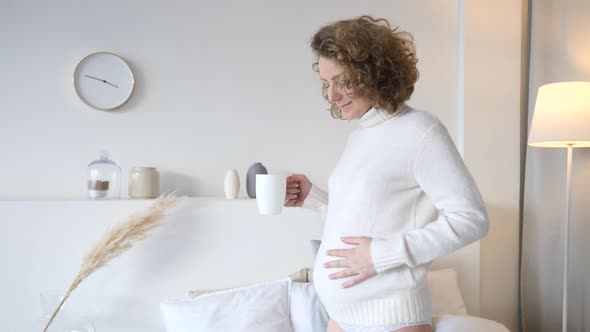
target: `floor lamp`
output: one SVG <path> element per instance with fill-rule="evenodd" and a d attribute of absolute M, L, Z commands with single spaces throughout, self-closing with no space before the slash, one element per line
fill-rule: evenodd
<path fill-rule="evenodd" d="M 564 82 L 544 85 L 539 88 L 529 135 L 528 144 L 536 147 L 567 148 L 567 174 L 566 195 L 564 257 L 563 265 L 562 332 L 567 332 L 567 290 L 568 268 L 568 252 L 570 213 L 571 184 L 573 147 L 590 147 L 590 82 Z"/>

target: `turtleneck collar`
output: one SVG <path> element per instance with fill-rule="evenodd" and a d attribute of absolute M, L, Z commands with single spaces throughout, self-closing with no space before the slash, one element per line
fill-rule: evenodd
<path fill-rule="evenodd" d="M 362 116 L 359 120 L 360 121 L 359 125 L 364 128 L 369 128 L 374 127 L 383 123 L 391 119 L 404 111 L 407 106 L 403 103 L 398 106 L 396 113 L 392 114 L 385 110 L 381 109 L 372 108 Z"/>

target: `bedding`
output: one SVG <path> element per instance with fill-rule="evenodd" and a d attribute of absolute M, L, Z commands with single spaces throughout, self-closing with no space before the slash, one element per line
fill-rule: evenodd
<path fill-rule="evenodd" d="M 294 332 L 326 331 L 327 326 L 329 319 L 328 315 L 325 309 L 315 291 L 314 285 L 306 281 L 309 269 L 303 269 L 296 273 L 297 279 L 289 278 L 292 279 L 289 301 L 290 306 L 289 310 L 291 323 Z M 225 290 L 193 290 L 189 291 L 188 296 L 192 298 Z"/>
<path fill-rule="evenodd" d="M 510 332 L 505 326 L 497 322 L 474 316 L 460 315 L 444 315 L 442 316 L 433 318 L 433 322 L 434 332 Z"/>
<path fill-rule="evenodd" d="M 252 312 L 263 318 L 265 310 L 261 307 L 267 306 L 270 310 L 274 305 L 288 303 L 287 309 L 279 305 L 277 312 L 266 312 L 273 320 L 278 321 L 287 322 L 290 327 L 283 326 L 275 332 L 325 332 L 329 318 L 313 287 L 311 268 L 303 268 L 289 275 L 289 291 L 273 292 L 273 285 L 283 283 L 285 279 L 263 284 L 222 290 L 193 290 L 188 293 L 195 303 L 188 300 L 178 303 L 176 308 L 171 308 L 171 302 L 162 305 L 162 313 L 168 332 L 179 332 L 222 331 L 223 329 L 214 329 L 209 320 L 221 320 L 228 324 L 235 321 L 234 317 L 246 318 L 251 314 L 248 308 L 254 306 L 260 309 Z M 434 332 L 509 332 L 503 325 L 486 319 L 467 315 L 466 307 L 458 285 L 457 273 L 453 268 L 430 271 L 427 276 L 427 282 L 431 291 Z M 264 330 L 260 328 L 249 330 L 253 325 L 224 325 L 226 331 L 246 331 L 271 332 L 272 328 Z M 197 316 L 189 313 L 189 310 L 203 311 L 202 306 L 209 308 L 217 308 L 218 312 L 214 315 L 209 314 Z M 259 301 L 256 297 L 267 291 L 274 296 L 285 296 L 282 300 L 275 297 L 273 301 Z M 315 257 L 321 241 L 311 240 L 312 251 Z M 183 323 L 191 328 L 181 329 Z M 206 322 L 195 322 L 200 319 Z M 241 301 L 248 305 L 240 305 Z M 229 301 L 225 306 L 223 301 Z M 226 294 L 233 294 L 229 298 Z M 174 329 L 168 329 L 170 325 Z"/>
<path fill-rule="evenodd" d="M 161 314 L 167 332 L 226 332 L 230 331 L 251 332 L 293 332 L 289 317 L 291 280 L 286 278 L 250 286 L 211 292 L 193 298 L 175 299 L 163 301 L 160 305 Z"/>
<path fill-rule="evenodd" d="M 312 283 L 304 282 L 293 282 L 291 287 L 290 310 L 290 315 L 292 326 L 294 332 L 325 332 L 329 321 L 329 316 L 316 293 Z"/>
<path fill-rule="evenodd" d="M 284 278 L 266 283 L 256 284 L 251 286 L 220 290 L 201 290 L 188 292 L 192 298 L 164 301 L 161 305 L 161 312 L 168 332 L 218 332 L 222 331 L 259 332 L 325 332 L 329 318 L 315 291 L 312 283 L 295 281 L 290 278 Z M 457 283 L 457 275 L 452 268 L 435 271 L 431 271 L 428 277 L 429 286 L 432 288 L 433 310 L 436 314 L 433 318 L 434 332 L 510 332 L 502 325 L 493 321 L 473 316 L 468 316 Z M 293 275 L 305 280 L 309 274 L 309 269 L 302 269 Z"/>

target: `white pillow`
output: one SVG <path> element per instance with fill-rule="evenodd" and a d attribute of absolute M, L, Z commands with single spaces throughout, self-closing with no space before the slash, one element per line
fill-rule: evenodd
<path fill-rule="evenodd" d="M 503 325 L 497 322 L 473 316 L 442 315 L 442 316 L 433 318 L 433 327 L 436 332 L 449 332 L 466 331 L 489 332 L 509 332 L 509 330 Z"/>
<path fill-rule="evenodd" d="M 290 309 L 292 327 L 294 332 L 325 332 L 327 328 L 329 317 L 324 307 L 316 293 L 315 289 L 312 283 L 300 282 L 293 282 L 291 288 L 291 311 Z"/>
<path fill-rule="evenodd" d="M 447 314 L 456 315 L 467 315 L 467 312 L 465 304 L 458 286 L 457 275 L 456 271 L 450 268 L 440 270 L 430 271 L 427 276 L 427 282 L 431 292 L 432 300 L 432 314 L 434 317 Z"/>
<path fill-rule="evenodd" d="M 179 299 L 163 301 L 160 305 L 161 313 L 167 332 L 226 332 L 230 331 L 253 332 L 292 332 L 289 314 L 289 296 L 291 281 L 288 277 L 270 282 L 250 286 L 224 290 L 205 294 L 191 299 Z"/>

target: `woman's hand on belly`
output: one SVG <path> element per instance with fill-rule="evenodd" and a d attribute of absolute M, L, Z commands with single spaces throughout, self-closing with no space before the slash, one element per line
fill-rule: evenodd
<path fill-rule="evenodd" d="M 351 279 L 342 284 L 342 288 L 348 288 L 360 283 L 376 275 L 377 273 L 372 260 L 370 247 L 372 239 L 368 237 L 344 237 L 340 240 L 347 245 L 355 245 L 355 248 L 345 249 L 332 249 L 327 251 L 325 255 L 336 257 L 340 257 L 341 259 L 328 262 L 324 264 L 324 268 L 344 268 L 344 270 L 329 275 L 329 279 L 338 279 L 352 277 Z"/>

